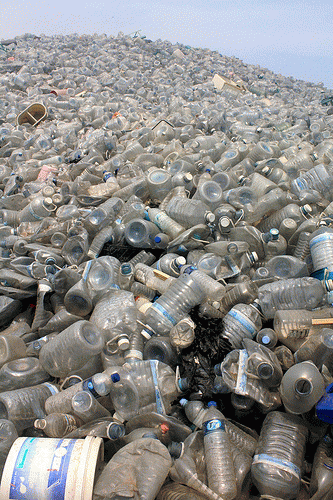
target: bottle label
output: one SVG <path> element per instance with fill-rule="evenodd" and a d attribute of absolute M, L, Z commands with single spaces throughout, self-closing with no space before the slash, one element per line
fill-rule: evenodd
<path fill-rule="evenodd" d="M 253 322 L 247 318 L 244 314 L 239 311 L 232 309 L 231 309 L 228 314 L 228 315 L 232 317 L 239 322 L 242 326 L 248 330 L 250 334 L 254 335 L 257 331 Z"/>
<path fill-rule="evenodd" d="M 213 419 L 211 420 L 203 423 L 204 436 L 211 433 L 217 430 L 220 430 L 225 431 L 225 426 L 224 422 L 218 419 Z"/>
<path fill-rule="evenodd" d="M 236 394 L 243 395 L 247 395 L 247 371 L 246 373 L 249 355 L 246 349 L 244 349 L 239 351 L 238 368 L 236 385 L 234 390 Z"/>
<path fill-rule="evenodd" d="M 150 366 L 154 385 L 156 404 L 157 409 L 157 413 L 162 414 L 166 414 L 161 392 L 160 391 L 158 383 L 158 363 L 160 363 L 156 360 L 150 360 Z"/>
<path fill-rule="evenodd" d="M 281 469 L 295 476 L 300 480 L 301 478 L 301 471 L 296 465 L 291 462 L 282 460 L 271 456 L 266 454 L 259 454 L 254 456 L 253 460 L 253 464 L 261 464 L 274 465 L 276 468 Z"/>
<path fill-rule="evenodd" d="M 172 323 L 173 326 L 177 324 L 177 322 L 162 306 L 156 302 L 151 306 L 151 307 L 158 311 L 159 312 Z"/>
<path fill-rule="evenodd" d="M 329 233 L 324 233 L 315 237 L 311 240 L 309 245 L 310 249 L 311 250 L 313 246 L 319 243 L 324 242 L 331 240 L 333 240 L 333 234 Z"/>

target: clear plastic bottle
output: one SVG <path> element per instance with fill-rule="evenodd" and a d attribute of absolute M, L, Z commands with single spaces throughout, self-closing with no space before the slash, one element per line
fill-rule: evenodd
<path fill-rule="evenodd" d="M 333 178 L 331 169 L 323 164 L 318 164 L 307 171 L 292 181 L 291 186 L 291 192 L 299 196 L 303 190 L 307 189 L 316 190 L 324 196 L 328 195 L 333 184 Z"/>
<path fill-rule="evenodd" d="M 147 311 L 145 315 L 146 323 L 157 333 L 161 335 L 169 334 L 171 328 L 175 325 L 195 306 L 203 302 L 205 295 L 192 276 L 188 274 L 182 274 L 175 282 L 171 284 L 167 291 L 153 303 L 153 304 Z"/>
<path fill-rule="evenodd" d="M 93 210 L 84 220 L 84 225 L 90 234 L 94 235 L 106 226 L 111 224 L 115 219 L 117 215 L 121 209 L 124 203 L 120 198 L 113 197 L 103 203 Z"/>
<path fill-rule="evenodd" d="M 34 425 L 35 429 L 41 429 L 48 437 L 55 438 L 61 438 L 65 436 L 71 432 L 76 429 L 81 425 L 81 421 L 77 418 L 72 415 L 68 414 L 58 413 L 51 413 L 53 414 L 47 415 L 43 418 L 35 420 Z"/>
<path fill-rule="evenodd" d="M 205 498 L 209 500 L 221 500 L 221 496 L 212 490 L 203 482 L 199 479 L 197 474 L 194 460 L 190 457 L 185 454 L 183 456 L 175 460 L 170 474 L 172 479 L 175 481 L 188 486 L 199 493 Z M 189 499 L 191 497 L 185 497 Z"/>
<path fill-rule="evenodd" d="M 315 272 L 326 268 L 329 272 L 333 272 L 333 228 L 327 227 L 325 226 L 312 233 L 309 243 L 313 266 L 313 269 Z"/>
<path fill-rule="evenodd" d="M 0 368 L 6 363 L 13 360 L 21 358 L 26 356 L 26 346 L 23 340 L 16 336 L 12 335 L 0 335 Z"/>
<path fill-rule="evenodd" d="M 194 280 L 204 293 L 205 295 L 205 299 L 207 300 L 211 299 L 217 301 L 221 300 L 225 293 L 225 287 L 219 282 L 215 279 L 199 269 L 194 266 L 182 266 L 181 270 L 181 274 L 185 273 L 191 275 Z"/>
<path fill-rule="evenodd" d="M 249 356 L 247 362 L 247 375 L 252 374 L 256 377 L 259 377 L 264 385 L 269 388 L 276 388 L 280 385 L 283 374 L 280 364 L 274 353 L 266 347 L 255 342 L 249 339 L 244 339 L 243 344 Z"/>
<path fill-rule="evenodd" d="M 24 358 L 17 359 L 4 364 L 0 370 L 0 392 L 9 391 L 26 387 L 40 384 L 49 380 L 50 376 L 43 368 L 37 358 L 29 357 L 22 357 Z"/>
<path fill-rule="evenodd" d="M 0 396 L 0 417 L 12 421 L 19 432 L 32 426 L 36 418 L 42 418 L 45 414 L 44 406 L 47 399 L 53 394 L 57 393 L 58 391 L 57 387 L 47 382 L 38 385 L 1 393 Z"/>
<path fill-rule="evenodd" d="M 20 222 L 35 222 L 36 220 L 40 220 L 44 218 L 52 215 L 52 212 L 56 210 L 56 204 L 55 206 L 51 198 L 37 197 L 26 206 L 20 213 Z"/>
<path fill-rule="evenodd" d="M 299 206 L 294 203 L 290 203 L 263 220 L 258 227 L 262 232 L 266 232 L 273 228 L 279 228 L 281 224 L 285 219 L 289 218 L 295 221 L 298 226 L 313 212 L 310 205 Z"/>
<path fill-rule="evenodd" d="M 231 308 L 239 303 L 248 304 L 254 301 L 258 296 L 258 289 L 257 285 L 253 282 L 248 281 L 248 282 L 239 283 L 235 284 L 232 288 L 226 291 L 225 295 L 221 299 L 219 308 L 222 313 L 226 314 Z"/>
<path fill-rule="evenodd" d="M 106 498 L 120 497 L 119 492 L 123 498 L 144 498 L 147 500 L 154 500 L 163 484 L 170 470 L 172 463 L 170 455 L 167 448 L 158 439 L 150 437 L 143 437 L 127 444 L 114 454 L 95 483 L 93 496 L 94 500 L 102 500 Z M 113 478 L 110 482 L 110 477 Z"/>
<path fill-rule="evenodd" d="M 200 224 L 204 224 L 208 221 L 210 222 L 214 222 L 213 218 L 208 206 L 200 200 L 196 200 L 179 197 L 175 196 L 170 200 L 165 209 L 167 215 L 176 221 L 187 229 Z"/>
<path fill-rule="evenodd" d="M 223 192 L 221 186 L 216 182 L 212 180 L 208 180 L 203 182 L 198 186 L 196 191 L 192 199 L 200 200 L 206 205 L 207 205 L 212 212 L 223 202 Z"/>
<path fill-rule="evenodd" d="M 274 411 L 266 416 L 262 427 L 256 452 L 252 463 L 251 472 L 253 480 L 261 495 L 267 495 L 272 496 L 286 500 L 291 500 L 297 497 L 300 488 L 305 450 L 305 446 L 308 432 L 301 419 L 295 416 L 279 412 Z"/>
<path fill-rule="evenodd" d="M 261 330 L 257 334 L 256 338 L 256 342 L 270 349 L 273 349 L 276 345 L 278 341 L 278 337 L 276 333 L 273 329 L 269 328 L 265 328 Z"/>
<path fill-rule="evenodd" d="M 308 336 L 318 333 L 321 328 L 326 324 L 333 323 L 332 316 L 333 312 L 331 308 L 325 308 L 312 311 L 302 310 L 287 310 L 277 311 L 274 318 L 274 329 L 278 336 L 280 342 L 295 351 L 304 343 Z"/>
<path fill-rule="evenodd" d="M 332 356 L 333 340 L 333 330 L 328 328 L 322 328 L 318 333 L 309 337 L 299 348 L 294 354 L 294 356 L 296 363 L 300 363 L 304 361 L 311 360 L 320 370 L 323 364 L 329 362 Z"/>
<path fill-rule="evenodd" d="M 126 350 L 129 346 L 128 336 L 137 330 L 137 318 L 138 312 L 136 307 L 133 293 L 128 291 L 115 289 L 104 294 L 95 307 L 90 319 L 90 323 L 100 329 L 103 334 L 105 341 L 117 340 L 120 350 Z"/>
<path fill-rule="evenodd" d="M 237 492 L 236 479 L 234 466 L 229 438 L 225 428 L 224 417 L 217 409 L 212 403 L 207 412 L 203 423 L 204 435 L 204 444 L 208 483 L 208 487 L 227 500 L 231 500 L 236 496 Z"/>
<path fill-rule="evenodd" d="M 100 354 L 104 346 L 105 340 L 100 330 L 90 322 L 82 320 L 75 323 L 63 331 L 56 337 L 42 347 L 39 358 L 43 367 L 47 372 L 56 377 L 66 377 L 72 370 L 82 368 L 91 358 Z"/>
<path fill-rule="evenodd" d="M 303 261 L 295 256 L 287 255 L 279 255 L 269 259 L 266 263 L 265 266 L 269 272 L 270 277 L 277 279 L 285 279 L 305 277 L 309 275 L 307 264 Z"/>
<path fill-rule="evenodd" d="M 284 279 L 264 285 L 258 289 L 259 304 L 266 319 L 272 319 L 278 310 L 295 309 L 304 309 L 311 310 L 320 305 L 324 297 L 325 291 L 321 282 L 314 278 L 307 277 L 292 279 Z"/>
<path fill-rule="evenodd" d="M 180 274 L 180 267 L 187 263 L 185 258 L 175 253 L 167 253 L 155 262 L 152 267 L 157 269 L 171 276 L 177 278 Z"/>
<path fill-rule="evenodd" d="M 185 229 L 185 228 L 172 219 L 163 211 L 156 208 L 152 208 L 148 207 L 147 210 L 148 216 L 150 221 L 156 224 L 159 229 L 171 237 L 171 239 L 174 239 L 180 235 Z"/>
<path fill-rule="evenodd" d="M 85 423 L 92 421 L 98 418 L 107 417 L 111 416 L 109 411 L 97 401 L 97 399 L 89 392 L 84 390 L 82 391 L 78 391 L 72 398 L 72 411 L 76 417 Z"/>
<path fill-rule="evenodd" d="M 311 500 L 329 500 L 332 494 L 333 488 L 333 449 L 332 438 L 327 434 L 319 444 L 315 453 L 313 463 L 310 486 L 310 490 Z"/>
<path fill-rule="evenodd" d="M 262 326 L 262 323 L 260 313 L 254 302 L 254 304 L 249 305 L 245 304 L 237 304 L 226 314 L 222 321 L 221 338 L 226 338 L 235 349 L 240 348 L 242 344 L 242 340 L 245 338 L 254 338 Z"/>
<path fill-rule="evenodd" d="M 282 379 L 280 389 L 281 398 L 285 407 L 288 412 L 296 414 L 302 414 L 310 411 L 313 407 L 325 393 L 325 382 L 317 367 L 310 361 L 304 361 L 294 365 L 286 371 Z"/>
<path fill-rule="evenodd" d="M 159 234 L 160 230 L 155 223 L 142 219 L 136 218 L 127 223 L 125 227 L 125 232 L 124 234 L 126 242 L 130 245 L 137 248 L 155 248 L 155 237 Z"/>

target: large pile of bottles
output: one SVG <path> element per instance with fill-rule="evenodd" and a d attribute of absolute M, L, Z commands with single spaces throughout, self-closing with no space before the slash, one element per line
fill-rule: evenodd
<path fill-rule="evenodd" d="M 14 460 L 19 470 L 25 458 L 12 459 L 18 438 L 65 442 L 92 436 L 103 440 L 104 451 L 84 500 L 174 500 L 189 499 L 232 500 L 332 500 L 333 492 L 333 316 L 333 118 L 321 104 L 327 90 L 322 85 L 299 81 L 209 50 L 119 34 L 115 35 L 19 36 L 0 55 L 0 471 L 4 470 L 0 498 L 45 499 L 34 474 L 25 485 L 9 472 Z M 28 120 L 35 105 L 43 106 L 46 114 L 38 121 Z M 215 74 L 235 84 L 214 86 Z M 47 499 L 61 498 L 51 492 Z"/>

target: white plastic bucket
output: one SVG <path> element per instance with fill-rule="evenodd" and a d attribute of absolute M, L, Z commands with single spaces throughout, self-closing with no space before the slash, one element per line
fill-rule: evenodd
<path fill-rule="evenodd" d="M 65 439 L 20 437 L 14 442 L 8 455 L 3 472 L 0 490 L 0 500 L 91 500 L 97 463 L 102 458 L 103 450 L 103 440 L 97 437 L 89 436 L 84 439 Z"/>

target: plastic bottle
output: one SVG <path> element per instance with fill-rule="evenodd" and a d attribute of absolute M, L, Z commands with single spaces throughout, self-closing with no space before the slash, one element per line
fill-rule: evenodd
<path fill-rule="evenodd" d="M 304 361 L 293 366 L 285 373 L 282 379 L 280 389 L 281 397 L 286 410 L 291 413 L 298 414 L 302 414 L 308 412 L 319 400 L 323 395 L 325 391 L 325 382 L 317 367 L 310 361 Z"/>
<path fill-rule="evenodd" d="M 292 279 L 285 279 L 264 285 L 258 289 L 258 293 L 259 303 L 262 311 L 266 319 L 272 319 L 277 310 L 296 309 L 307 309 L 311 310 L 320 305 L 323 299 L 325 293 L 324 288 L 320 282 L 314 278 L 307 277 Z"/>
<path fill-rule="evenodd" d="M 255 336 L 261 328 L 262 324 L 261 320 L 260 313 L 255 303 L 249 305 L 245 304 L 237 304 L 226 314 L 222 321 L 221 337 L 228 340 L 233 348 L 240 348 L 242 344 L 242 340 L 245 338 L 254 338 Z"/>
<path fill-rule="evenodd" d="M 326 435 L 318 446 L 314 457 L 310 485 L 310 490 L 311 500 L 328 500 L 332 493 L 333 483 L 333 479 L 332 438 L 328 435 Z"/>
<path fill-rule="evenodd" d="M 312 233 L 309 243 L 310 250 L 313 264 L 313 268 L 314 272 L 319 271 L 326 268 L 328 272 L 333 272 L 333 228 L 323 226 L 316 231 Z"/>
<path fill-rule="evenodd" d="M 266 218 L 259 224 L 259 228 L 261 232 L 266 232 L 273 228 L 279 228 L 281 224 L 285 219 L 289 218 L 295 221 L 298 226 L 308 217 L 311 216 L 312 210 L 310 205 L 305 205 L 301 207 L 293 203 L 290 203 L 273 214 Z"/>
<path fill-rule="evenodd" d="M 89 392 L 84 390 L 82 391 L 78 391 L 72 398 L 72 410 L 75 416 L 85 423 L 92 421 L 98 418 L 106 417 L 111 416 L 109 411 L 100 404 L 94 396 Z"/>
<path fill-rule="evenodd" d="M 257 334 L 256 338 L 256 342 L 270 349 L 273 349 L 276 345 L 278 341 L 278 337 L 276 333 L 273 329 L 269 328 L 265 328 L 261 330 Z"/>
<path fill-rule="evenodd" d="M 148 207 L 147 210 L 148 216 L 150 221 L 155 223 L 160 230 L 168 235 L 173 239 L 180 235 L 185 229 L 185 228 L 172 219 L 164 212 L 158 209 Z"/>
<path fill-rule="evenodd" d="M 120 198 L 113 197 L 108 200 L 93 210 L 84 220 L 84 224 L 89 233 L 94 235 L 106 226 L 111 224 L 115 219 L 118 213 L 123 206 L 123 202 Z"/>
<path fill-rule="evenodd" d="M 147 311 L 145 317 L 146 323 L 157 333 L 161 335 L 169 333 L 172 327 L 178 323 L 194 306 L 199 304 L 203 301 L 205 296 L 203 292 L 199 287 L 194 279 L 188 274 L 182 274 L 168 289 L 161 297 L 157 299 Z"/>
<path fill-rule="evenodd" d="M 83 367 L 92 357 L 96 356 L 102 351 L 105 341 L 100 330 L 90 322 L 86 321 L 78 321 L 63 331 L 56 337 L 42 347 L 39 358 L 43 367 L 47 372 L 56 377 L 66 377 L 71 371 Z"/>
<path fill-rule="evenodd" d="M 101 474 L 98 478 L 94 487 L 94 500 L 100 500 L 117 495 L 119 497 L 119 490 L 124 498 L 130 498 L 137 495 L 148 500 L 153 500 L 155 499 L 169 472 L 172 463 L 170 455 L 167 448 L 157 439 L 150 437 L 144 437 L 127 444 L 114 455 L 108 463 Z M 110 482 L 110 477 L 113 478 Z"/>
<path fill-rule="evenodd" d="M 4 364 L 0 370 L 0 392 L 9 391 L 26 387 L 40 384 L 49 380 L 50 376 L 43 368 L 37 358 L 29 357 L 22 357 L 24 358 L 17 359 Z"/>
<path fill-rule="evenodd" d="M 244 339 L 243 344 L 249 356 L 247 362 L 247 375 L 252 374 L 256 377 L 259 377 L 263 384 L 269 388 L 276 388 L 280 385 L 283 374 L 280 364 L 274 353 L 266 347 L 255 342 L 249 339 Z"/>
<path fill-rule="evenodd" d="M 113 291 L 105 293 L 96 305 L 89 321 L 93 325 L 99 329 L 103 334 L 104 341 L 116 340 L 120 349 L 125 351 L 129 346 L 129 336 L 137 330 L 137 316 L 138 312 L 135 303 L 133 293 L 128 291 L 122 290 L 115 288 Z"/>
<path fill-rule="evenodd" d="M 188 455 L 184 454 L 183 456 L 175 460 L 172 468 L 170 474 L 172 479 L 178 483 L 187 485 L 192 489 L 202 494 L 206 498 L 210 500 L 219 500 L 222 498 L 212 490 L 203 482 L 199 479 L 197 474 L 194 460 Z"/>
<path fill-rule="evenodd" d="M 68 414 L 58 413 L 54 413 L 45 416 L 45 418 L 35 420 L 34 425 L 35 429 L 41 429 L 48 437 L 57 438 L 61 438 L 65 436 L 74 430 L 81 424 L 80 420 L 72 415 Z"/>
<path fill-rule="evenodd" d="M 294 356 L 296 363 L 300 363 L 304 361 L 311 360 L 320 370 L 323 364 L 327 364 L 330 369 L 330 361 L 332 356 L 333 338 L 333 330 L 327 328 L 323 328 L 315 335 L 311 335 L 299 348 L 295 353 Z"/>
<path fill-rule="evenodd" d="M 307 337 L 319 331 L 323 326 L 331 323 L 332 311 L 329 307 L 312 311 L 300 310 L 293 310 L 277 311 L 274 318 L 274 329 L 278 336 L 280 342 L 295 351 L 304 343 Z"/>
<path fill-rule="evenodd" d="M 300 488 L 306 440 L 308 432 L 301 419 L 295 416 L 274 411 L 266 416 L 262 427 L 256 452 L 252 463 L 251 472 L 253 480 L 261 495 L 268 495 L 289 500 L 296 498 Z"/>
<path fill-rule="evenodd" d="M 1 417 L 12 421 L 19 432 L 32 426 L 35 419 L 45 415 L 44 406 L 47 399 L 53 394 L 57 393 L 58 391 L 57 387 L 47 382 L 31 387 L 24 388 L 0 393 L 0 413 Z"/>
<path fill-rule="evenodd" d="M 141 219 L 133 219 L 125 225 L 125 230 L 125 234 L 124 234 L 126 242 L 130 245 L 137 248 L 155 248 L 155 243 L 154 238 L 159 234 L 159 228 L 153 223 L 149 221 Z"/>
<path fill-rule="evenodd" d="M 169 202 L 165 210 L 168 216 L 175 220 L 187 229 L 199 224 L 204 224 L 207 222 L 214 222 L 215 217 L 213 215 L 210 211 L 208 206 L 200 200 L 196 200 L 183 198 L 175 196 Z"/>
<path fill-rule="evenodd" d="M 232 499 L 236 496 L 237 490 L 235 473 L 229 438 L 226 432 L 223 415 L 218 411 L 215 405 L 211 405 L 208 410 L 203 423 L 204 435 L 204 444 L 207 472 L 208 484 L 209 488 L 228 500 Z"/>
<path fill-rule="evenodd" d="M 26 346 L 23 340 L 13 335 L 0 335 L 0 368 L 6 363 L 13 360 L 25 357 L 26 353 Z"/>

